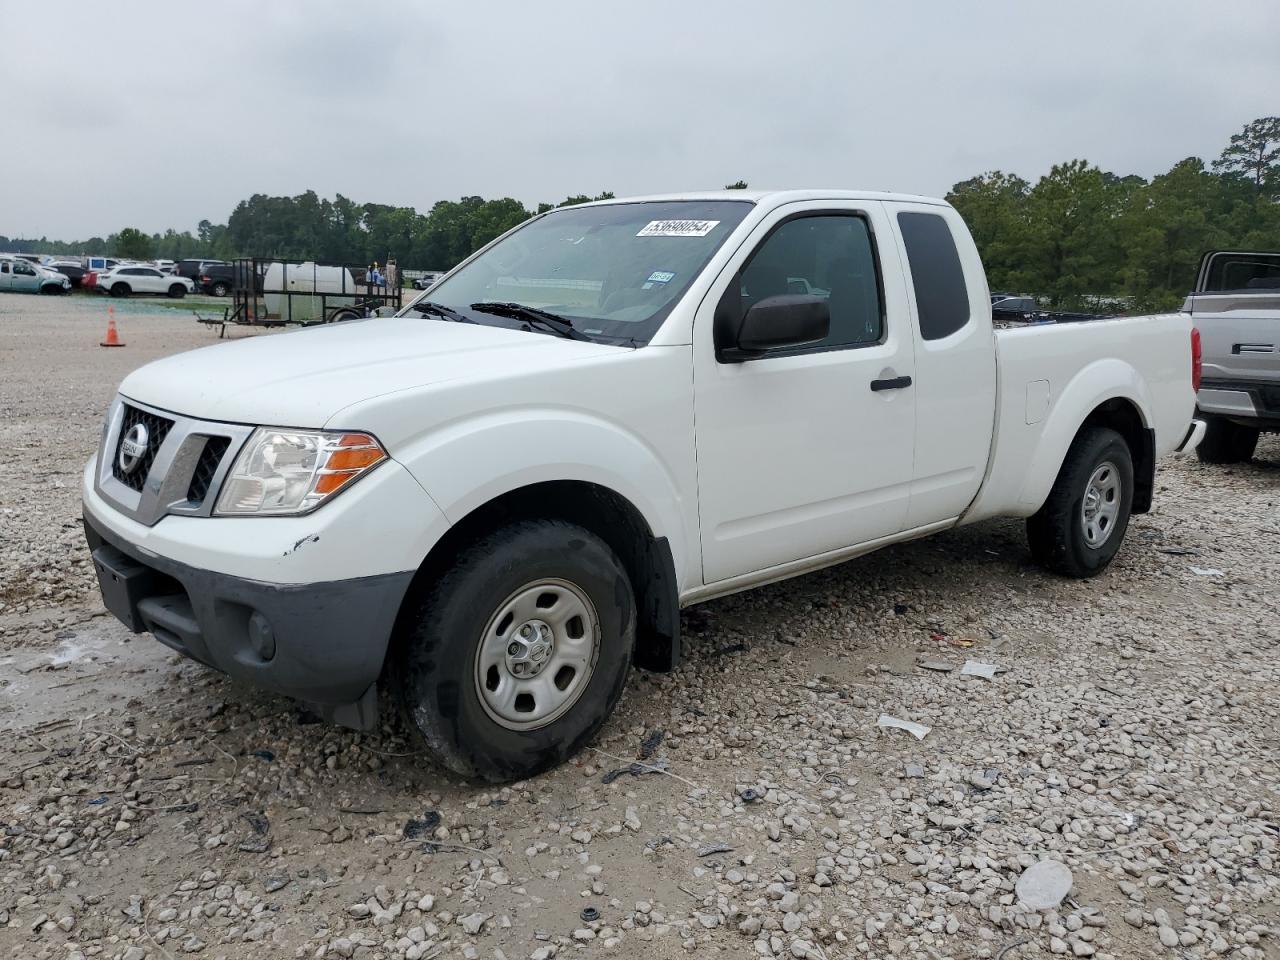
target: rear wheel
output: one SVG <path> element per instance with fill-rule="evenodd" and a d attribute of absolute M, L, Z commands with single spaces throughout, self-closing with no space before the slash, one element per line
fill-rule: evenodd
<path fill-rule="evenodd" d="M 168 289 L 167 294 L 169 298 L 177 299 L 184 298 L 186 294 L 186 288 L 184 285 L 174 283 Z"/>
<path fill-rule="evenodd" d="M 211 293 L 217 297 L 224 297 L 228 295 L 229 289 L 228 285 L 224 282 L 218 282 L 213 284 Z"/>
<path fill-rule="evenodd" d="M 1219 417 L 1208 417 L 1206 421 L 1205 435 L 1196 449 L 1197 455 L 1202 462 L 1214 464 L 1226 464 L 1247 461 L 1252 458 L 1260 435 L 1257 429 L 1248 428 Z"/>
<path fill-rule="evenodd" d="M 1027 520 L 1027 535 L 1033 557 L 1041 566 L 1067 577 L 1086 578 L 1099 573 L 1108 566 L 1120 548 L 1129 522 L 1134 485 L 1134 476 L 1131 452 L 1123 437 L 1111 428 L 1091 427 L 1081 431 L 1073 441 L 1047 500 L 1040 510 Z"/>
<path fill-rule="evenodd" d="M 429 750 L 442 764 L 462 775 L 497 782 L 526 778 L 556 765 L 580 749 L 604 724 L 621 695 L 634 649 L 636 612 L 632 587 L 620 560 L 602 540 L 583 528 L 559 520 L 522 521 L 490 534 L 463 551 L 449 569 L 424 591 L 404 623 L 398 679 L 403 705 Z"/>
<path fill-rule="evenodd" d="M 110 296 L 122 298 L 130 296 L 131 291 L 130 287 L 125 282 L 118 282 L 110 288 Z"/>

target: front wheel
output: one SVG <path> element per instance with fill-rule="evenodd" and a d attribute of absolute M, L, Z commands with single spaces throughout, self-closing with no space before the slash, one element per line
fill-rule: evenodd
<path fill-rule="evenodd" d="M 403 624 L 398 678 L 403 705 L 430 753 L 446 767 L 465 776 L 499 783 L 529 777 L 564 761 L 592 738 L 610 715 L 623 690 L 634 648 L 636 613 L 632 586 L 620 561 L 608 545 L 587 530 L 560 520 L 520 521 L 476 541 L 424 592 Z"/>
<path fill-rule="evenodd" d="M 1109 565 L 1120 548 L 1129 522 L 1134 485 L 1134 473 L 1131 453 L 1125 439 L 1117 432 L 1109 428 L 1091 427 L 1081 431 L 1071 445 L 1047 500 L 1038 512 L 1027 520 L 1027 535 L 1032 554 L 1037 563 L 1054 572 L 1073 578 L 1086 578 L 1098 574 Z"/>
<path fill-rule="evenodd" d="M 181 284 L 171 284 L 167 292 L 168 297 L 174 299 L 180 299 L 185 297 L 186 293 L 186 287 Z"/>
<path fill-rule="evenodd" d="M 1259 431 L 1219 417 L 1207 417 L 1205 434 L 1196 449 L 1198 458 L 1204 463 L 1217 464 L 1228 464 L 1248 461 L 1252 458 L 1259 438 Z"/>

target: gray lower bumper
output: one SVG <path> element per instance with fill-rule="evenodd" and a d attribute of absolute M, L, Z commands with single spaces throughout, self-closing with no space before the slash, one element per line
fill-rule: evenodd
<path fill-rule="evenodd" d="M 86 516 L 85 529 L 107 608 L 134 632 L 149 632 L 165 645 L 238 679 L 300 700 L 331 721 L 359 729 L 370 729 L 376 721 L 376 682 L 381 671 L 399 608 L 414 573 L 408 572 L 309 585 L 272 584 L 209 572 L 164 559 L 145 555 L 113 535 L 97 529 Z"/>

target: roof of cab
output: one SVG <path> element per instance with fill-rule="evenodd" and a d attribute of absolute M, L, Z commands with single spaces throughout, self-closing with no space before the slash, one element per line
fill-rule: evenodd
<path fill-rule="evenodd" d="M 746 200 L 763 206 L 772 207 L 787 203 L 820 200 L 856 200 L 905 202 L 944 206 L 948 206 L 947 202 L 937 198 L 915 195 L 884 192 L 831 189 L 761 190 L 741 189 L 662 194 L 614 198 L 609 200 L 594 201 L 592 205 L 601 205 L 619 203 L 687 201 Z"/>

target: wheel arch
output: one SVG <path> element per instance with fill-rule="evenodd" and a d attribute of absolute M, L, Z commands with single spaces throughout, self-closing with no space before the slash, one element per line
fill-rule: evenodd
<path fill-rule="evenodd" d="M 397 640 L 406 634 L 415 596 L 446 569 L 453 558 L 469 544 L 510 523 L 527 519 L 555 519 L 574 523 L 600 537 L 616 553 L 631 579 L 637 606 L 636 666 L 662 672 L 673 670 L 680 658 L 679 591 L 671 547 L 666 537 L 656 536 L 640 510 L 625 497 L 604 485 L 578 480 L 556 480 L 532 483 L 505 492 L 472 509 L 452 526 L 433 546 L 415 574 L 402 605 L 395 632 Z"/>
<path fill-rule="evenodd" d="M 1149 512 L 1153 500 L 1155 461 L 1155 442 L 1154 429 L 1147 426 L 1137 405 L 1130 399 L 1123 397 L 1114 397 L 1100 404 L 1092 410 L 1076 432 L 1076 436 L 1089 427 L 1106 427 L 1114 430 L 1124 438 L 1132 456 L 1134 472 L 1134 487 L 1131 512 L 1137 514 Z"/>
<path fill-rule="evenodd" d="M 1069 382 L 1055 400 L 1032 456 L 1018 497 L 1019 513 L 1033 513 L 1043 505 L 1060 471 L 1071 445 L 1083 430 L 1095 425 L 1115 429 L 1126 441 L 1133 457 L 1135 482 L 1132 513 L 1149 512 L 1153 493 L 1156 452 L 1154 428 L 1147 413 L 1151 408 L 1149 392 L 1143 378 L 1133 366 L 1116 358 L 1106 358 L 1088 365 Z"/>

